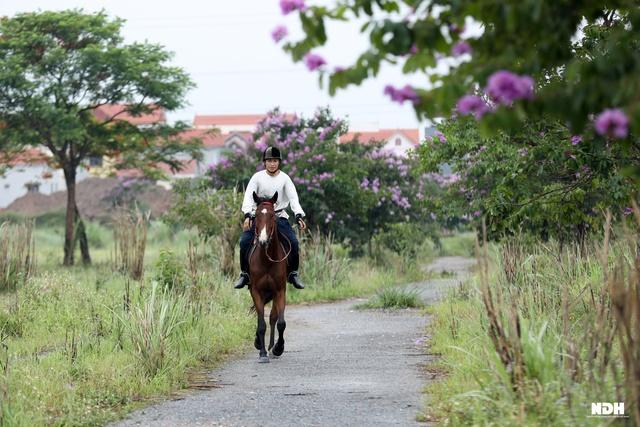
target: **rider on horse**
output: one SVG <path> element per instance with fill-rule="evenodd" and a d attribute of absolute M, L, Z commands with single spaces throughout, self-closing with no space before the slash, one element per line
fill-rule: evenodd
<path fill-rule="evenodd" d="M 288 258 L 288 280 L 297 290 L 305 287 L 298 277 L 299 255 L 299 244 L 295 234 L 288 220 L 288 215 L 285 210 L 290 205 L 301 230 L 307 228 L 304 220 L 305 214 L 299 202 L 296 189 L 290 177 L 280 169 L 282 158 L 280 150 L 276 147 L 270 146 L 263 153 L 263 162 L 265 166 L 265 170 L 255 173 L 250 180 L 245 191 L 242 208 L 245 218 L 243 225 L 243 233 L 240 239 L 240 260 L 241 272 L 240 277 L 235 286 L 236 289 L 240 289 L 249 284 L 248 265 L 248 254 L 254 239 L 255 231 L 253 219 L 255 218 L 256 203 L 253 197 L 254 191 L 260 197 L 270 197 L 276 193 L 279 195 L 275 207 L 277 217 L 278 232 L 286 237 L 291 244 L 291 251 Z"/>

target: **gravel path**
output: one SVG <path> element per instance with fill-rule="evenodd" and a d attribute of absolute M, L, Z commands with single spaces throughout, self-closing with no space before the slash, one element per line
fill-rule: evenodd
<path fill-rule="evenodd" d="M 179 400 L 167 401 L 135 412 L 115 426 L 277 426 L 399 425 L 404 426 L 421 425 L 415 420 L 424 400 L 421 391 L 426 381 L 421 369 L 430 359 L 423 348 L 424 332 L 428 319 L 417 310 L 384 311 L 352 309 L 356 299 L 340 303 L 287 307 L 286 349 L 283 356 L 266 364 L 257 364 L 257 351 L 252 351 L 208 375 L 221 386 L 210 390 L 195 392 Z M 411 284 L 429 303 L 438 298 L 442 291 L 459 281 L 455 277 Z M 473 260 L 457 257 L 439 258 L 430 268 L 434 270 L 461 273 L 472 264 Z"/>

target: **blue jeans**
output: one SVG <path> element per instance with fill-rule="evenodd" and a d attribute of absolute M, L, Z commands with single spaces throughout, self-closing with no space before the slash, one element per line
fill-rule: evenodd
<path fill-rule="evenodd" d="M 277 219 L 277 224 L 278 232 L 285 236 L 291 243 L 291 251 L 287 260 L 287 273 L 298 270 L 299 264 L 299 243 L 295 233 L 288 220 L 281 217 Z M 248 230 L 243 232 L 240 238 L 240 267 L 243 272 L 248 272 L 248 255 L 255 233 L 255 222 L 253 222 L 251 228 Z"/>

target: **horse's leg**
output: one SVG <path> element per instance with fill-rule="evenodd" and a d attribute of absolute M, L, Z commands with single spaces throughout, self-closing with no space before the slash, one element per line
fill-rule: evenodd
<path fill-rule="evenodd" d="M 272 354 L 276 356 L 282 355 L 284 348 L 285 341 L 284 340 L 284 333 L 286 326 L 286 324 L 284 316 L 286 300 L 286 292 L 284 288 L 278 292 L 274 301 L 274 304 L 277 308 L 278 313 L 277 326 L 278 331 L 279 335 L 278 340 L 274 347 L 273 346 Z"/>
<path fill-rule="evenodd" d="M 261 297 L 257 293 L 254 297 L 254 303 L 256 310 L 257 318 L 256 342 L 259 352 L 259 362 L 261 363 L 270 362 L 265 349 L 265 341 L 266 323 L 264 319 L 264 303 Z"/>
<path fill-rule="evenodd" d="M 272 304 L 272 306 L 270 314 L 270 337 L 268 349 L 270 351 L 274 345 L 275 333 L 276 322 L 278 317 L 278 313 L 275 301 Z"/>

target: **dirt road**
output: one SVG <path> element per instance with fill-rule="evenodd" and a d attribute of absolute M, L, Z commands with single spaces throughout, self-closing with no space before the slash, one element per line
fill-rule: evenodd
<path fill-rule="evenodd" d="M 179 400 L 169 401 L 137 411 L 116 425 L 121 426 L 360 426 L 421 425 L 415 420 L 424 400 L 421 391 L 427 381 L 421 368 L 431 360 L 424 350 L 425 328 L 429 319 L 417 310 L 383 311 L 353 309 L 354 300 L 339 303 L 287 308 L 286 350 L 283 356 L 266 364 L 257 364 L 257 351 L 253 351 L 209 374 L 221 387 L 195 393 Z M 460 281 L 454 277 L 413 284 L 427 302 L 432 302 L 447 288 Z M 461 273 L 472 264 L 473 260 L 456 257 L 439 258 L 432 266 L 433 270 Z"/>

